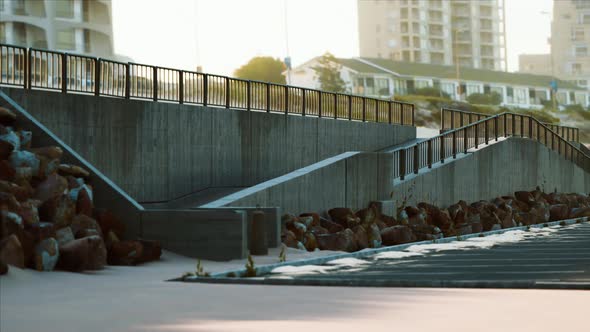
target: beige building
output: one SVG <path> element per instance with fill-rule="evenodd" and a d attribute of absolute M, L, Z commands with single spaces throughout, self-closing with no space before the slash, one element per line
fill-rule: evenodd
<path fill-rule="evenodd" d="M 387 59 L 391 60 L 444 65 L 454 65 L 457 59 L 461 67 L 481 68 L 495 70 L 505 70 L 506 66 L 504 15 L 503 0 L 358 0 L 360 57 Z"/>
<path fill-rule="evenodd" d="M 552 28 L 551 47 L 555 76 L 561 79 L 590 89 L 590 1 L 586 0 L 554 0 Z"/>
<path fill-rule="evenodd" d="M 550 54 L 520 54 L 519 57 L 519 72 L 524 73 L 528 73 L 542 75 L 552 75 L 552 69 L 551 58 Z"/>
<path fill-rule="evenodd" d="M 55 50 L 104 57 L 113 57 L 113 34 L 111 14 L 111 0 L 0 0 L 0 42 L 15 45 Z"/>

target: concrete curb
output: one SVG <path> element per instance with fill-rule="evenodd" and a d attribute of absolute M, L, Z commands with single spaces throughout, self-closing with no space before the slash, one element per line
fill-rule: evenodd
<path fill-rule="evenodd" d="M 361 258 L 385 252 L 402 251 L 413 245 L 419 245 L 437 243 L 447 243 L 459 240 L 456 236 L 452 237 L 448 237 L 433 241 L 425 241 L 415 242 L 393 246 L 379 248 L 369 249 L 351 253 L 345 253 L 320 257 L 299 260 L 274 264 L 264 265 L 256 268 L 257 275 L 266 275 L 276 268 L 284 266 L 321 265 L 333 260 L 347 258 Z M 295 284 L 288 279 L 238 278 L 229 277 L 242 275 L 247 271 L 245 269 L 230 270 L 211 274 L 210 278 L 194 277 L 170 279 L 170 281 L 202 282 L 211 283 L 221 283 L 284 284 L 286 285 Z M 471 238 L 505 233 L 510 231 L 521 230 L 526 230 L 528 226 L 521 226 L 494 231 L 465 235 L 460 237 L 460 240 L 465 240 Z M 541 228 L 554 226 L 558 226 L 562 224 L 569 225 L 576 224 L 578 220 L 585 222 L 589 221 L 589 217 L 581 217 L 583 218 L 570 219 L 539 224 L 531 225 L 530 228 Z M 431 286 L 421 285 L 425 282 L 413 282 L 416 284 L 420 283 L 420 285 L 402 287 L 454 287 L 452 286 Z M 384 282 L 383 286 L 391 284 L 389 287 L 397 287 L 392 284 L 401 282 L 399 281 Z M 339 285 L 347 286 L 342 280 L 339 280 Z M 319 281 L 312 280 L 310 285 Z M 467 286 L 453 286 L 456 287 L 469 287 Z M 449 283 L 440 281 L 436 283 Z M 527 288 L 519 286 L 514 288 Z M 297 279 L 301 281 L 307 279 Z"/>

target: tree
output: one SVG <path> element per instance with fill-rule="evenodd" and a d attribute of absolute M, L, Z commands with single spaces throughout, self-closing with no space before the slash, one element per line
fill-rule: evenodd
<path fill-rule="evenodd" d="M 311 68 L 316 72 L 316 78 L 320 83 L 320 89 L 324 91 L 340 93 L 344 93 L 348 91 L 347 90 L 345 81 L 341 78 L 340 73 L 342 66 L 337 63 L 335 56 L 327 52 L 322 56 L 318 60 L 318 65 Z"/>
<path fill-rule="evenodd" d="M 281 60 L 270 57 L 254 57 L 246 64 L 235 70 L 234 74 L 237 78 L 282 84 L 286 83 L 285 77 L 281 74 L 285 69 L 283 62 Z"/>

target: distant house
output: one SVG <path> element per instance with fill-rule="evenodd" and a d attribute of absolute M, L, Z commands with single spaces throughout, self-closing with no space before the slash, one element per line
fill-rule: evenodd
<path fill-rule="evenodd" d="M 385 59 L 367 58 L 355 58 L 347 59 L 337 58 L 336 62 L 341 68 L 340 73 L 342 78 L 346 83 L 348 90 L 354 94 L 384 98 L 389 98 L 399 95 L 413 94 L 418 89 L 428 87 L 435 88 L 448 95 L 455 100 L 465 100 L 470 94 L 477 93 L 487 94 L 495 92 L 502 96 L 502 105 L 526 108 L 541 108 L 544 101 L 550 101 L 552 93 L 550 85 L 553 78 L 548 76 L 520 73 L 512 73 L 482 69 L 466 68 L 460 68 L 460 79 L 457 80 L 456 66 L 450 66 L 394 61 Z M 590 103 L 590 92 L 569 82 L 557 81 L 558 90 L 555 97 L 560 105 L 570 105 L 577 104 L 587 107 Z M 320 85 L 313 67 L 318 66 L 319 56 L 293 69 L 289 72 L 291 84 L 305 87 L 318 89 Z"/>

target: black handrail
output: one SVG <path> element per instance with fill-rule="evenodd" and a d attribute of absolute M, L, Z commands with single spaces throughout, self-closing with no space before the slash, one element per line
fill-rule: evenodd
<path fill-rule="evenodd" d="M 467 111 L 443 107 L 441 110 L 441 130 L 444 131 L 455 128 L 458 121 L 460 126 L 464 125 L 466 121 L 468 124 L 484 118 L 493 116 L 493 115 L 482 113 Z M 544 125 L 552 129 L 569 141 L 573 141 L 579 143 L 579 128 L 559 125 L 552 124 L 544 122 L 540 122 Z M 456 114 L 460 115 L 457 118 Z M 449 112 L 448 116 L 445 115 Z"/>
<path fill-rule="evenodd" d="M 449 158 L 455 159 L 459 153 L 467 153 L 469 149 L 477 148 L 481 145 L 487 145 L 492 141 L 498 141 L 500 137 L 525 137 L 536 140 L 574 163 L 586 171 L 590 173 L 590 157 L 586 155 L 577 147 L 541 122 L 530 116 L 507 112 L 500 114 L 483 118 L 455 129 L 449 130 L 427 140 L 393 152 L 394 164 L 394 177 L 404 180 L 406 176 L 412 173 L 418 174 L 420 169 L 427 168 L 432 168 L 433 164 L 437 162 L 443 163 Z"/>
<path fill-rule="evenodd" d="M 336 93 L 287 85 L 240 79 L 224 76 L 135 63 L 126 63 L 94 57 L 12 45 L 0 43 L 0 84 L 21 87 L 28 89 L 43 89 L 66 93 L 71 92 L 104 96 L 174 102 L 181 104 L 194 104 L 248 110 L 254 110 L 330 118 L 407 125 L 415 126 L 414 105 L 407 103 L 348 94 Z"/>

